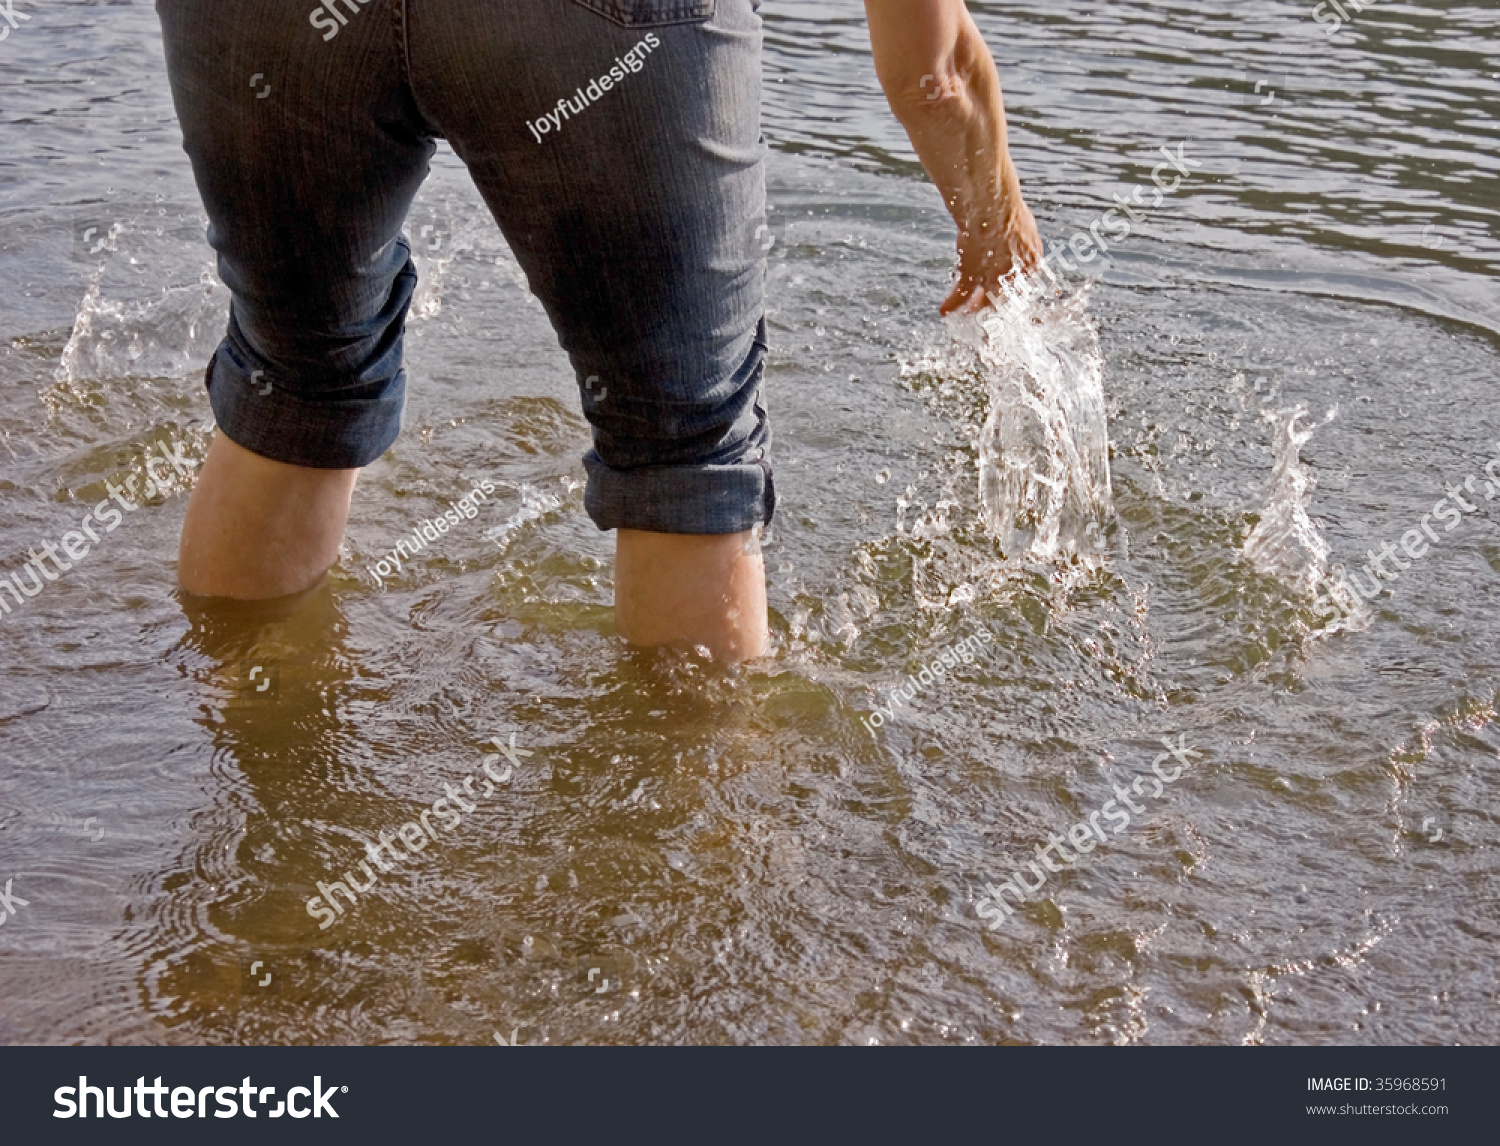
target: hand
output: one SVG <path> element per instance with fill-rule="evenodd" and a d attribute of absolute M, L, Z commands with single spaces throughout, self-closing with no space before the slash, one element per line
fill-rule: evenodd
<path fill-rule="evenodd" d="M 963 0 L 866 0 L 874 62 L 881 85 L 924 167 L 946 203 L 958 227 L 959 280 L 940 308 L 943 315 L 981 308 L 1005 278 L 1040 265 L 1044 252 L 1033 216 L 1022 198 L 1019 178 L 1010 157 L 1003 97 L 994 60 Z"/>
<path fill-rule="evenodd" d="M 989 296 L 997 293 L 1001 282 L 1011 276 L 1033 270 L 1040 264 L 1045 250 L 1033 215 L 1017 193 L 1011 209 L 998 212 L 993 218 L 983 218 L 966 230 L 961 222 L 958 242 L 959 280 L 940 307 L 940 314 L 973 313 L 990 304 Z"/>

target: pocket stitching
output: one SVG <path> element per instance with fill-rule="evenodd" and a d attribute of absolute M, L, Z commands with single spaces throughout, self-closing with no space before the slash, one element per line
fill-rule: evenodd
<path fill-rule="evenodd" d="M 630 28 L 656 27 L 679 23 L 700 22 L 712 18 L 716 13 L 717 0 L 661 0 L 657 3 L 642 5 L 649 8 L 649 12 L 622 11 L 622 7 L 631 0 L 572 0 L 576 4 L 620 26 Z"/>

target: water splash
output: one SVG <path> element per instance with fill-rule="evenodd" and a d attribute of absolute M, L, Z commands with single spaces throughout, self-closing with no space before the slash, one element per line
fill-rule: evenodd
<path fill-rule="evenodd" d="M 1103 358 L 1096 329 L 1087 314 L 1088 284 L 1070 292 L 1058 292 L 1055 279 L 1035 275 L 1006 285 L 982 314 L 951 320 L 950 333 L 986 390 L 987 413 L 978 437 L 979 490 L 982 519 L 1007 558 L 1050 562 L 1075 557 L 1093 566 L 1103 554 L 1103 528 L 1111 513 L 1107 427 L 1103 391 Z"/>
<path fill-rule="evenodd" d="M 228 322 L 230 295 L 216 274 L 216 259 L 203 243 L 205 220 L 195 207 L 153 205 L 138 209 L 113 208 L 121 215 L 110 222 L 99 244 L 87 252 L 96 261 L 54 378 L 69 387 L 88 381 L 149 377 L 184 377 L 199 374 L 223 337 Z M 489 263 L 497 279 L 506 276 L 530 296 L 526 277 L 489 215 L 449 202 L 435 208 L 424 204 L 415 207 L 406 227 L 419 280 L 408 317 L 414 323 L 439 317 L 452 266 L 460 254 Z"/>
<path fill-rule="evenodd" d="M 527 482 L 518 484 L 504 483 L 521 494 L 522 506 L 503 523 L 487 531 L 484 535 L 485 539 L 493 541 L 503 550 L 507 547 L 515 531 L 532 521 L 539 520 L 547 514 L 561 508 L 562 500 L 554 495 L 538 490 Z"/>
<path fill-rule="evenodd" d="M 229 310 L 228 292 L 216 279 L 210 260 L 193 282 L 164 287 L 152 298 L 128 300 L 106 297 L 102 282 L 104 266 L 94 271 L 53 377 L 60 383 L 73 387 L 86 380 L 103 380 L 133 377 L 181 377 L 200 370 L 222 336 Z"/>
<path fill-rule="evenodd" d="M 1293 407 L 1264 411 L 1262 418 L 1273 425 L 1274 466 L 1267 500 L 1259 521 L 1242 547 L 1242 554 L 1260 572 L 1296 589 L 1301 594 L 1338 603 L 1341 614 L 1328 629 L 1361 627 L 1369 621 L 1369 611 L 1349 587 L 1343 567 L 1330 567 L 1331 548 L 1308 511 L 1317 478 L 1302 462 L 1299 450 L 1312 438 L 1318 427 L 1335 419 L 1338 407 L 1331 408 L 1319 423 L 1302 425 L 1309 412 L 1304 402 Z"/>
<path fill-rule="evenodd" d="M 450 271 L 461 253 L 470 261 L 487 263 L 495 270 L 497 279 L 502 275 L 508 278 L 540 309 L 540 304 L 531 294 L 528 280 L 490 215 L 472 208 L 451 195 L 439 205 L 420 204 L 414 207 L 405 227 L 418 277 L 418 284 L 410 307 L 409 318 L 415 321 L 434 319 L 442 315 Z M 479 285 L 486 288 L 490 283 L 482 280 Z"/>

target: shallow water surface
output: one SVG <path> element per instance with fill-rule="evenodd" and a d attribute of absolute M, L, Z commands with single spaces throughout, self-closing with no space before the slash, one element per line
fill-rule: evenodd
<path fill-rule="evenodd" d="M 25 902 L 0 930 L 0 1041 L 94 1043 L 549 1043 L 1492 1043 L 1500 1039 L 1496 973 L 1500 532 L 1484 465 L 1500 454 L 1495 382 L 1500 355 L 1500 12 L 1480 5 L 1381 3 L 1329 38 L 1304 3 L 970 3 L 1006 82 L 1015 158 L 1045 236 L 1066 243 L 1181 146 L 1200 163 L 1129 238 L 1066 279 L 1046 340 L 1012 314 L 993 336 L 935 318 L 952 262 L 952 227 L 880 98 L 856 0 L 768 0 L 765 129 L 771 149 L 770 386 L 780 507 L 766 544 L 776 655 L 733 672 L 683 653 L 629 652 L 612 633 L 610 541 L 582 513 L 584 433 L 569 365 L 460 165 L 444 148 L 409 223 L 424 281 L 408 334 L 409 406 L 403 439 L 362 477 L 344 558 L 326 585 L 295 606 L 196 606 L 173 592 L 176 541 L 191 477 L 148 456 L 201 459 L 211 431 L 201 372 L 226 314 L 168 96 L 151 4 L 58 1 L 0 42 L 0 572 L 71 529 L 128 474 L 160 486 L 75 566 L 0 621 L 0 875 Z M 1472 505 L 1343 621 L 1313 606 L 1318 582 L 1349 576 L 1429 518 L 1450 485 Z M 382 586 L 366 571 L 404 536 L 486 480 L 496 492 Z M 1123 792 L 1141 810 L 1086 854 L 1068 835 Z M 1016 873 L 1040 890 L 992 930 L 977 910 Z M 307 901 L 348 872 L 366 889 L 322 930 Z M 1166 737 L 1191 765 L 1152 793 Z M 945 673 L 898 704 L 892 692 L 936 660 Z"/>

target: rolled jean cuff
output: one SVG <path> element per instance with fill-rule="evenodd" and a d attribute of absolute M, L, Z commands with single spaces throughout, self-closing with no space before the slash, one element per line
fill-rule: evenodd
<path fill-rule="evenodd" d="M 627 470 L 608 467 L 592 449 L 583 457 L 588 479 L 584 507 L 600 530 L 627 529 L 676 534 L 720 535 L 746 532 L 770 523 L 776 507 L 771 465 L 762 457 L 733 464 L 640 467 Z"/>
<path fill-rule="evenodd" d="M 364 468 L 392 447 L 400 432 L 405 400 L 406 372 L 401 368 L 386 382 L 361 388 L 360 397 L 309 401 L 272 382 L 269 371 L 249 368 L 244 351 L 234 345 L 232 337 L 224 340 L 210 360 L 204 379 L 217 426 L 233 442 L 262 457 L 292 465 L 326 469 Z"/>

